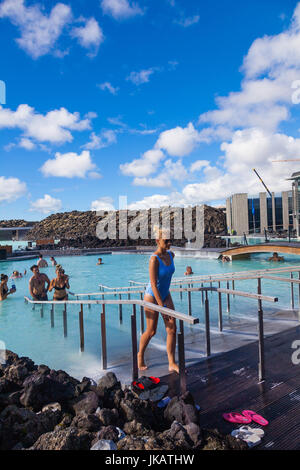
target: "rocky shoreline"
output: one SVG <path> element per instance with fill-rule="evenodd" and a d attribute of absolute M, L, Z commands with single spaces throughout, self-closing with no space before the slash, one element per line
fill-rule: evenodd
<path fill-rule="evenodd" d="M 0 450 L 191 450 L 240 450 L 248 448 L 245 443 L 229 436 L 224 436 L 216 430 L 201 429 L 201 420 L 192 395 L 188 392 L 180 397 L 174 397 L 163 410 L 149 400 L 141 400 L 128 388 L 122 386 L 113 373 L 105 374 L 97 384 L 91 379 L 83 378 L 81 382 L 73 378 L 63 371 L 52 370 L 44 365 L 37 365 L 29 358 L 21 357 L 10 351 L 1 351 L 6 360 L 5 365 L 0 365 Z"/>

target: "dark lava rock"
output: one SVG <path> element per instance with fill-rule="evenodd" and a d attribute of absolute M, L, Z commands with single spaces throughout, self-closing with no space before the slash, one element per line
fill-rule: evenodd
<path fill-rule="evenodd" d="M 138 422 L 135 420 L 128 422 L 124 425 L 123 429 L 126 434 L 133 436 L 150 436 L 154 437 L 155 436 L 155 432 L 145 427 L 142 423 Z"/>
<path fill-rule="evenodd" d="M 75 413 L 76 415 L 82 413 L 80 412 L 84 412 L 87 414 L 91 414 L 95 413 L 99 405 L 99 399 L 98 395 L 94 392 L 92 391 L 88 391 L 90 392 L 85 392 L 77 398 L 73 400 L 70 404 L 71 408 Z"/>
<path fill-rule="evenodd" d="M 218 430 L 202 430 L 203 439 L 203 443 L 202 450 L 248 450 L 248 445 L 243 441 L 235 438 L 229 435 L 225 436 L 221 434 Z"/>
<path fill-rule="evenodd" d="M 78 428 L 79 429 L 89 432 L 96 432 L 100 430 L 102 426 L 101 422 L 97 416 L 93 414 L 87 414 L 83 412 L 77 415 L 76 415 L 72 422 L 72 426 L 74 426 Z"/>
<path fill-rule="evenodd" d="M 97 434 L 96 440 L 95 442 L 99 440 L 111 440 L 115 442 L 118 442 L 119 438 L 118 439 L 119 433 L 118 428 L 117 430 L 115 426 L 104 426 L 106 427 L 102 427 L 101 429 Z"/>
<path fill-rule="evenodd" d="M 175 420 L 183 424 L 187 424 L 192 423 L 199 424 L 199 414 L 197 409 L 196 409 L 193 397 L 190 392 L 187 392 L 179 397 L 174 397 L 168 404 L 164 412 L 164 416 L 167 421 L 171 423 Z"/>
<path fill-rule="evenodd" d="M 90 433 L 81 430 L 74 427 L 69 428 L 64 430 L 60 430 L 47 433 L 40 436 L 36 443 L 29 449 L 31 450 L 89 450 L 94 436 Z"/>
<path fill-rule="evenodd" d="M 49 412 L 37 414 L 30 410 L 16 407 L 15 405 L 11 405 L 1 412 L 0 417 L 0 450 L 11 450 L 16 444 L 21 443 L 23 447 L 27 448 L 33 445 L 40 435 L 44 434 L 45 432 L 52 431 L 60 420 L 61 412 Z"/>
<path fill-rule="evenodd" d="M 172 445 L 176 448 L 184 450 L 188 450 L 193 448 L 194 444 L 185 428 L 180 422 L 174 421 L 171 426 L 171 428 L 158 436 L 160 440 L 164 442 L 166 441 Z"/>
<path fill-rule="evenodd" d="M 119 414 L 117 410 L 118 409 L 111 409 L 113 410 L 103 408 L 105 409 L 100 409 L 96 414 L 102 423 L 103 426 L 114 425 L 120 424 L 119 423 Z"/>
<path fill-rule="evenodd" d="M 29 407 L 38 412 L 44 406 L 50 403 L 55 402 L 64 403 L 73 398 L 75 392 L 75 388 L 73 384 L 67 381 L 63 382 L 56 380 L 58 376 L 54 377 L 44 375 L 34 374 L 24 381 L 24 390 L 20 399 L 21 404 L 25 407 Z"/>

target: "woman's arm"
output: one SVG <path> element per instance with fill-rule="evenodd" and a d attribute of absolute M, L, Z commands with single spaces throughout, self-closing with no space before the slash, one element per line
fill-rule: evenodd
<path fill-rule="evenodd" d="M 53 289 L 55 285 L 55 279 L 53 279 L 53 281 L 52 279 L 48 288 L 48 290 L 50 293 Z"/>
<path fill-rule="evenodd" d="M 159 264 L 157 258 L 155 257 L 151 257 L 149 264 L 149 271 L 151 287 L 155 298 L 159 306 L 163 306 L 163 301 L 160 295 L 159 291 L 157 287 L 157 282 L 158 268 Z"/>

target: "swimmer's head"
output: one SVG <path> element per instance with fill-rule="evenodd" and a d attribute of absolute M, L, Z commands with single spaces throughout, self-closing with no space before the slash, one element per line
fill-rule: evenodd
<path fill-rule="evenodd" d="M 8 280 L 8 276 L 4 274 L 1 274 L 1 282 L 4 282 Z"/>

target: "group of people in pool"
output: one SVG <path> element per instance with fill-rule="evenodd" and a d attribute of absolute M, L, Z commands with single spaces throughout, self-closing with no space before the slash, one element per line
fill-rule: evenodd
<path fill-rule="evenodd" d="M 55 266 L 56 273 L 56 277 L 50 281 L 47 275 L 43 273 L 40 273 L 40 268 L 48 267 L 47 261 L 43 259 L 43 255 L 39 255 L 39 259 L 36 265 L 35 265 L 30 268 L 33 274 L 29 281 L 29 291 L 34 301 L 48 301 L 48 292 L 54 291 L 53 301 L 63 301 L 68 300 L 68 294 L 67 289 L 70 289 L 69 279 L 61 265 L 59 265 L 53 257 L 50 258 L 52 265 Z M 1 274 L 0 287 L 0 301 L 6 300 L 8 296 L 13 294 L 17 291 L 14 283 L 11 289 L 8 288 L 9 277 L 5 274 Z M 26 269 L 23 274 L 18 271 L 14 271 L 10 279 L 20 279 L 27 275 Z"/>

